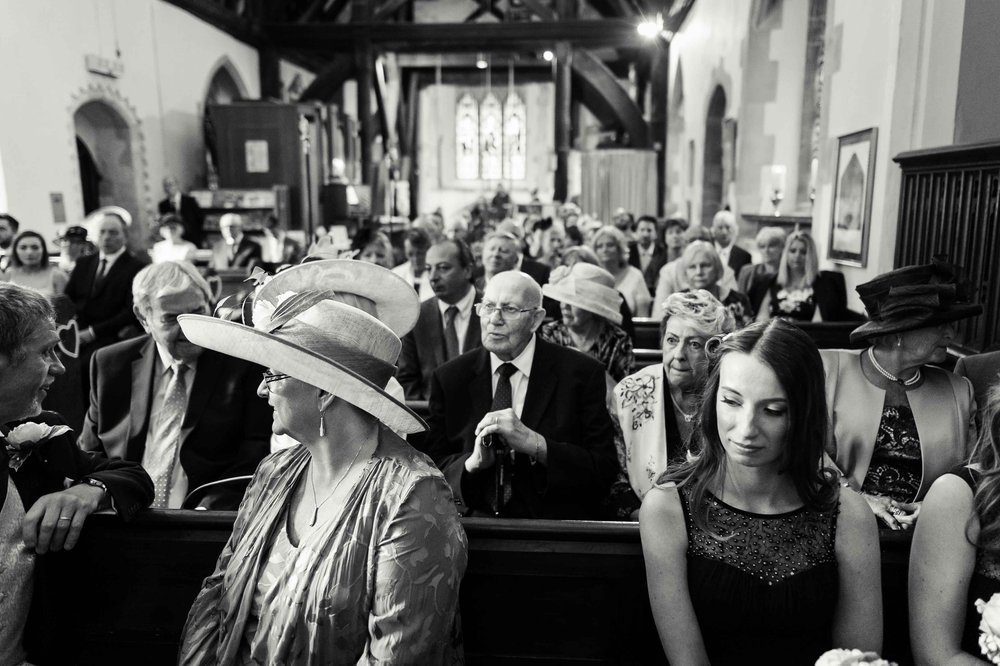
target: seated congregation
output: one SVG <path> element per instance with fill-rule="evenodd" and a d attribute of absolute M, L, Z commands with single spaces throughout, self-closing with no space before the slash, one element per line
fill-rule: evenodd
<path fill-rule="evenodd" d="M 779 254 L 773 232 L 761 237 L 761 264 L 734 243 L 731 215 L 720 215 L 710 231 L 641 217 L 638 227 L 592 226 L 582 246 L 566 247 L 567 220 L 535 221 L 529 230 L 516 222 L 484 233 L 480 256 L 462 239 L 418 229 L 405 237 L 408 270 L 393 271 L 365 258 L 383 259 L 394 247 L 374 234 L 359 248 L 362 260 L 336 258 L 321 243 L 300 262 L 262 273 L 242 303 L 221 303 L 197 268 L 187 260 L 166 260 L 132 271 L 120 217 L 107 216 L 94 260 L 76 265 L 80 357 L 90 364 L 73 380 L 85 387 L 87 410 L 78 434 L 42 404 L 64 372 L 64 345 L 49 295 L 17 283 L 0 284 L 0 663 L 62 663 L 53 628 L 113 623 L 136 632 L 104 630 L 111 662 L 155 636 L 153 664 L 309 663 L 433 664 L 570 656 L 622 663 L 813 663 L 828 649 L 855 648 L 902 662 L 943 663 L 977 653 L 979 614 L 970 603 L 998 591 L 995 477 L 1000 474 L 1000 389 L 996 356 L 962 359 L 964 378 L 941 367 L 956 336 L 956 322 L 978 315 L 952 267 L 939 261 L 880 274 L 857 289 L 868 315 L 864 322 L 847 309 L 843 281 L 820 270 L 809 234 L 791 233 Z M 169 579 L 145 575 L 141 584 L 154 601 L 135 602 L 144 614 L 117 602 L 144 569 L 109 550 L 164 550 L 151 558 L 165 567 L 171 540 L 177 539 L 177 593 L 164 593 Z M 79 609 L 79 573 L 97 567 L 106 603 L 93 620 L 67 620 L 68 609 Z M 820 349 L 807 331 L 814 322 L 851 322 L 850 349 Z M 112 305 L 114 325 L 91 306 L 112 289 L 127 304 L 127 320 L 144 333 L 121 340 L 124 305 Z M 658 363 L 637 363 L 636 335 L 628 332 L 657 324 Z M 143 507 L 236 511 L 229 514 L 143 511 Z M 505 626 L 519 606 L 537 621 Z M 570 604 L 569 618 L 553 627 L 545 621 Z M 572 633 L 590 627 L 583 655 Z M 906 595 L 906 544 L 914 533 Z M 612 628 L 640 647 L 620 648 Z M 160 623 L 137 629 L 137 617 Z M 517 605 L 504 593 L 522 589 Z"/>

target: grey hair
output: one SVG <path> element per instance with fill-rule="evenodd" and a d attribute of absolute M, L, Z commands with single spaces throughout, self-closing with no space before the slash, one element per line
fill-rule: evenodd
<path fill-rule="evenodd" d="M 735 216 L 731 211 L 725 210 L 720 210 L 713 216 L 712 226 L 719 224 L 725 224 L 735 233 L 738 229 L 735 218 Z"/>
<path fill-rule="evenodd" d="M 151 300 L 156 297 L 193 290 L 201 294 L 209 306 L 212 302 L 212 295 L 210 286 L 193 265 L 185 261 L 167 261 L 146 266 L 135 276 L 132 286 L 133 302 L 136 310 L 147 315 L 151 310 Z"/>
<path fill-rule="evenodd" d="M 660 327 L 661 339 L 665 333 L 668 320 L 675 316 L 683 318 L 690 322 L 699 332 L 707 336 L 719 335 L 731 332 L 736 329 L 734 316 L 722 303 L 706 290 L 701 289 L 685 292 L 676 292 L 672 294 L 662 304 L 663 316 Z"/>
<path fill-rule="evenodd" d="M 523 250 L 522 241 L 513 233 L 509 231 L 494 231 L 487 234 L 483 240 L 483 248 L 492 240 L 499 239 L 512 243 L 514 245 L 515 251 L 519 256 L 523 255 Z"/>
<path fill-rule="evenodd" d="M 767 226 L 760 229 L 755 238 L 755 242 L 758 247 L 765 247 L 774 243 L 779 243 L 784 246 L 786 238 L 786 233 L 783 228 L 775 226 Z"/>
<path fill-rule="evenodd" d="M 47 298 L 36 291 L 10 283 L 0 283 L 0 355 L 6 356 L 13 365 L 17 365 L 24 359 L 24 344 L 44 323 L 55 327 L 53 307 Z"/>
<path fill-rule="evenodd" d="M 623 233 L 616 227 L 612 225 L 605 225 L 596 231 L 591 240 L 591 246 L 595 248 L 600 240 L 606 236 L 611 237 L 616 243 L 619 249 L 620 261 L 620 267 L 624 266 L 628 263 L 629 253 L 628 241 Z"/>
<path fill-rule="evenodd" d="M 696 255 L 702 253 L 707 254 L 712 262 L 715 270 L 715 277 L 716 283 L 723 278 L 725 268 L 713 244 L 706 241 L 692 241 L 685 249 L 680 259 L 685 275 L 690 264 Z"/>

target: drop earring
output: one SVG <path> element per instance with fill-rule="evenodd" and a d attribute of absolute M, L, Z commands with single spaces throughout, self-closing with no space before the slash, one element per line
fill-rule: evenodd
<path fill-rule="evenodd" d="M 319 432 L 320 437 L 325 437 L 325 413 L 321 411 L 320 415 Z"/>

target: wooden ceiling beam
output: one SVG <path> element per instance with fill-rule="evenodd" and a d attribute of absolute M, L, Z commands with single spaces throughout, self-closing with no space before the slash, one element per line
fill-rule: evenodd
<path fill-rule="evenodd" d="M 381 21 L 386 19 L 405 5 L 410 0 L 387 0 L 383 4 L 374 11 L 372 18 L 375 21 Z"/>
<path fill-rule="evenodd" d="M 645 48 L 649 43 L 637 33 L 634 21 L 623 19 L 567 20 L 544 22 L 453 24 L 447 23 L 405 24 L 396 23 L 306 24 L 283 23 L 263 25 L 263 31 L 272 43 L 281 48 L 335 52 L 353 52 L 354 44 L 367 41 L 377 48 L 401 53 L 506 51 L 517 52 L 548 48 L 561 40 L 581 48 Z"/>
<path fill-rule="evenodd" d="M 544 21 L 552 21 L 557 18 L 556 13 L 550 7 L 546 5 L 540 0 L 522 0 L 524 6 L 530 10 L 538 17 Z"/>
<path fill-rule="evenodd" d="M 264 43 L 262 36 L 254 22 L 249 18 L 241 16 L 217 3 L 210 0 L 165 0 L 170 4 L 191 14 L 237 39 L 255 47 L 261 47 Z"/>

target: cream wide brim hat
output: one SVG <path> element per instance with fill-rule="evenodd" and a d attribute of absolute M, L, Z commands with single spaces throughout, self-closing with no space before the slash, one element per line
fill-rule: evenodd
<path fill-rule="evenodd" d="M 606 319 L 619 327 L 622 323 L 621 305 L 622 295 L 612 286 L 608 286 L 607 282 L 614 283 L 613 276 L 602 268 L 578 261 L 569 271 L 564 267 L 557 268 L 550 276 L 549 282 L 541 287 L 544 295 L 557 301 L 571 305 Z"/>
<path fill-rule="evenodd" d="M 258 289 L 254 296 L 254 314 L 256 322 L 259 302 L 268 302 L 268 310 L 278 305 L 284 295 L 312 290 L 328 290 L 341 294 L 351 294 L 370 300 L 374 305 L 376 311 L 372 315 L 389 327 L 396 336 L 401 338 L 415 327 L 419 315 L 420 299 L 410 284 L 402 277 L 385 268 L 370 263 L 347 259 L 325 259 L 308 261 L 277 273 Z"/>
<path fill-rule="evenodd" d="M 178 321 L 186 338 L 196 345 L 267 367 L 321 389 L 365 411 L 395 431 L 410 434 L 427 430 L 424 421 L 406 406 L 387 394 L 383 387 L 392 376 L 401 341 L 386 326 L 370 315 L 352 306 L 325 299 L 290 319 L 272 332 L 204 315 L 179 315 Z"/>

